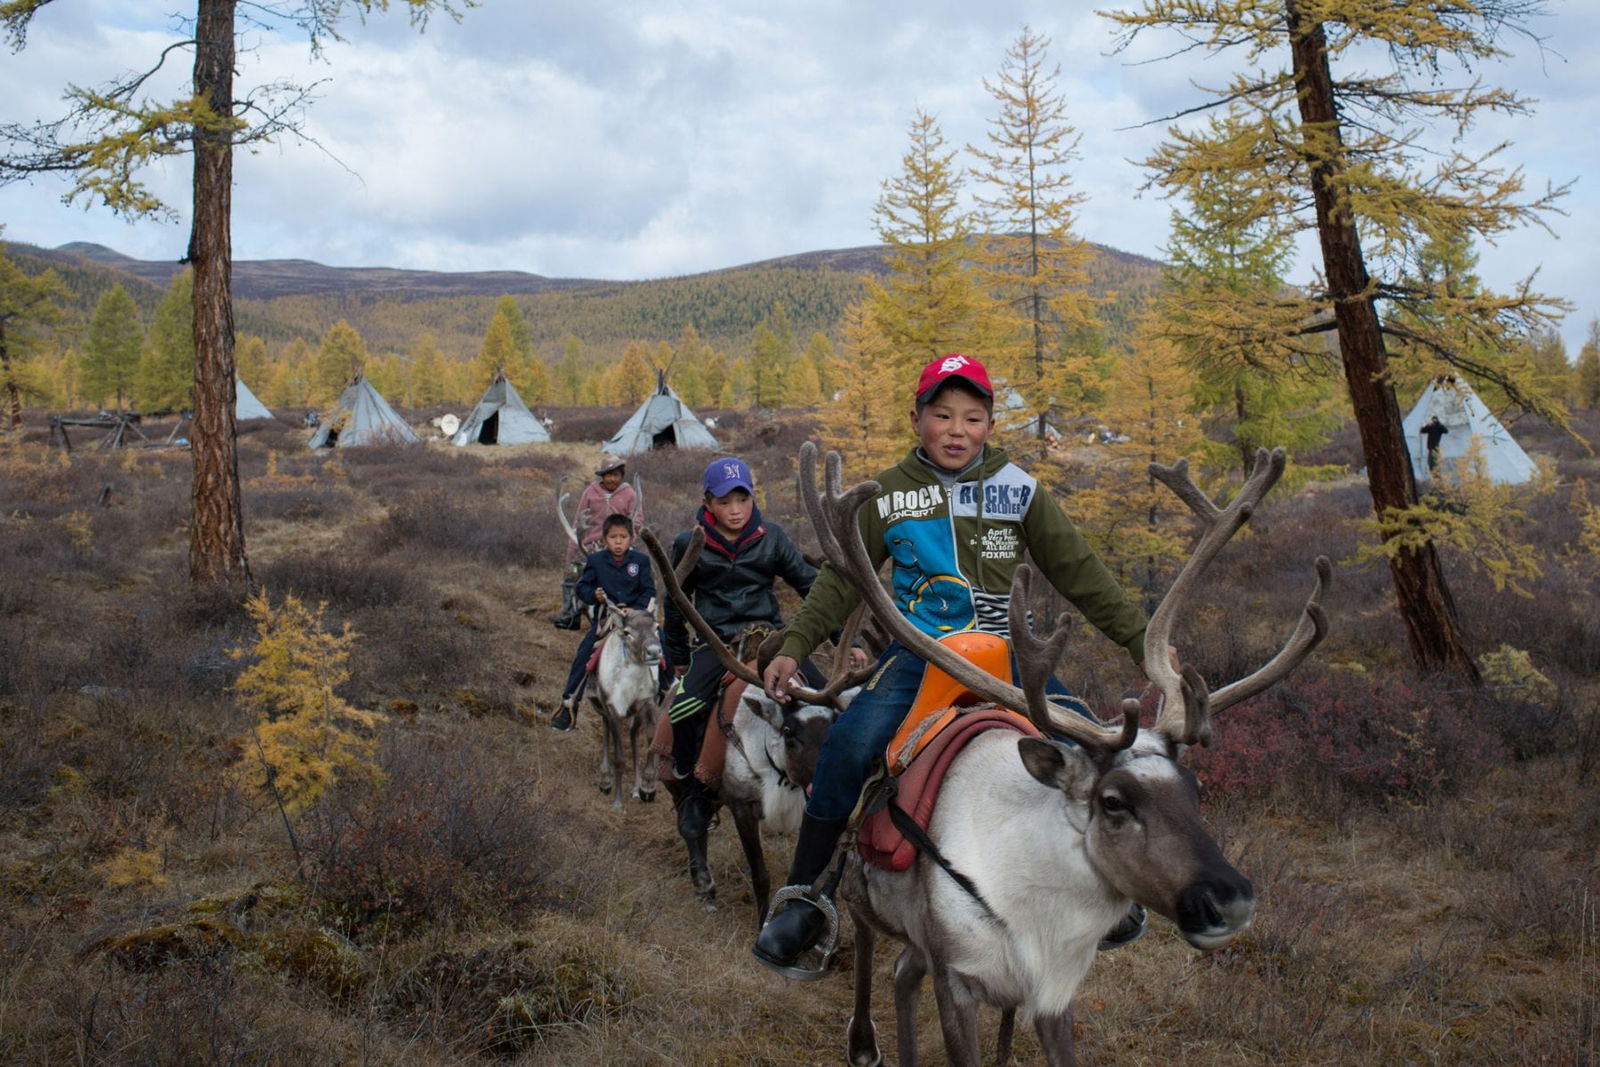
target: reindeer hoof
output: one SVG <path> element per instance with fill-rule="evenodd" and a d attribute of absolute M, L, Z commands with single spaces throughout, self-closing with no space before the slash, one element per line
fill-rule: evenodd
<path fill-rule="evenodd" d="M 636 790 L 633 797 L 641 803 L 653 803 L 656 798 L 656 793 L 654 790 L 648 791 Z"/>
<path fill-rule="evenodd" d="M 610 782 L 599 782 L 598 785 L 599 791 L 608 796 L 612 791 L 612 786 Z"/>

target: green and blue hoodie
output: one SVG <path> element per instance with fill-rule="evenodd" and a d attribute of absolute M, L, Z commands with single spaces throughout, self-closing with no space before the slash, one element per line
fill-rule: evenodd
<path fill-rule="evenodd" d="M 958 631 L 975 629 L 1008 636 L 1008 610 L 1012 578 L 1027 553 L 1049 583 L 1113 641 L 1127 649 L 1136 664 L 1143 661 L 1146 620 L 1141 610 L 1127 598 L 1119 583 L 1037 480 L 1010 461 L 1003 449 L 986 446 L 982 456 L 956 475 L 941 471 L 915 450 L 877 478 L 881 490 L 861 506 L 857 519 L 874 568 L 892 558 L 891 591 L 899 611 L 921 630 L 937 638 Z M 785 637 L 779 652 L 801 661 L 841 626 L 861 598 L 852 581 L 830 564 L 825 565 Z"/>

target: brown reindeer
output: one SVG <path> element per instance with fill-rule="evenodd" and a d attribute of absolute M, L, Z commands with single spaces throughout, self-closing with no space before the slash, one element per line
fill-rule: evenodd
<path fill-rule="evenodd" d="M 734 653 L 699 613 L 681 586 L 703 547 L 703 531 L 696 529 L 686 553 L 675 569 L 654 532 L 646 529 L 640 535 L 668 592 L 700 639 L 712 649 L 725 669 L 747 685 L 731 722 L 723 727 L 715 717 L 709 729 L 725 729 L 727 745 L 724 767 L 711 797 L 713 810 L 730 810 L 750 870 L 758 928 L 767 910 L 772 888 L 760 832 L 763 822 L 781 832 L 793 832 L 799 825 L 805 794 L 828 729 L 852 690 L 863 681 L 867 669 L 849 671 L 845 653 L 857 634 L 863 614 L 859 613 L 847 625 L 839 642 L 833 672 L 822 689 L 795 688 L 796 700 L 781 705 L 764 694 L 754 663 Z M 684 835 L 691 881 L 708 908 L 715 908 L 716 884 L 709 864 L 707 834 Z M 673 775 L 669 756 L 657 771 L 677 804 L 681 804 L 685 787 Z"/>
<path fill-rule="evenodd" d="M 1160 653 L 1147 657 L 1144 668 L 1163 699 L 1155 724 L 1141 729 L 1137 702 L 1126 702 L 1121 724 L 1100 724 L 1051 705 L 1044 689 L 1072 628 L 1063 617 L 1048 642 L 1035 637 L 1025 618 L 1032 568 L 1019 570 L 1010 600 L 1010 630 L 1017 657 L 1020 688 L 978 669 L 902 617 L 874 573 L 856 521 L 857 508 L 879 490 L 871 481 L 841 493 L 837 454 L 827 456 L 825 495 L 816 486 L 816 447 L 801 450 L 801 492 L 829 562 L 853 577 L 878 623 L 915 653 L 945 671 L 979 698 L 1026 715 L 1044 736 L 1027 738 L 1005 729 L 981 733 L 955 757 L 926 831 L 931 844 L 907 870 L 896 873 L 866 865 L 851 855 L 841 888 L 855 924 L 855 1010 L 846 1030 L 849 1063 L 882 1063 L 870 1011 L 874 936 L 881 932 L 906 944 L 893 970 L 900 1064 L 915 1065 L 917 998 L 923 977 L 932 976 L 947 1057 L 954 1065 L 978 1064 L 977 1006 L 983 1002 L 1001 1010 L 1000 1063 L 1008 1059 L 1015 1012 L 1032 1019 L 1048 1064 L 1074 1063 L 1071 1002 L 1105 931 L 1136 902 L 1174 921 L 1187 942 L 1200 950 L 1221 947 L 1248 926 L 1255 908 L 1252 883 L 1230 865 L 1199 820 L 1195 778 L 1178 762 L 1187 746 L 1209 742 L 1212 714 L 1262 691 L 1289 673 L 1321 639 L 1327 629 L 1319 602 L 1332 568 L 1319 557 L 1316 584 L 1285 647 L 1259 670 L 1212 693 L 1192 667 L 1177 672 Z M 1203 570 L 1243 523 L 1283 471 L 1284 453 L 1261 451 L 1246 485 L 1228 507 L 1220 510 L 1193 485 L 1184 466 L 1149 468 L 1197 514 L 1205 530 L 1149 624 L 1145 647 L 1164 650 Z"/>

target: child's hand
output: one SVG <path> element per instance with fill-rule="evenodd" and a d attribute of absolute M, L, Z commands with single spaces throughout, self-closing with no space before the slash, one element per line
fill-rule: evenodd
<path fill-rule="evenodd" d="M 789 689 L 794 675 L 799 665 L 795 658 L 785 655 L 778 655 L 771 660 L 763 676 L 764 690 L 771 698 L 780 702 L 787 702 L 792 699 Z"/>

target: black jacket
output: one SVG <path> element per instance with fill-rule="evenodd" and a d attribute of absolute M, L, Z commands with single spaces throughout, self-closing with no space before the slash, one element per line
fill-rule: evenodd
<path fill-rule="evenodd" d="M 763 520 L 758 509 L 753 509 L 749 524 L 736 544 L 726 541 L 716 531 L 707 512 L 702 508 L 697 520 L 705 532 L 705 546 L 695 567 L 682 585 L 701 615 L 724 640 L 731 640 L 744 625 L 759 622 L 782 624 L 775 588 L 776 579 L 781 578 L 802 597 L 808 593 L 818 571 L 803 559 L 795 544 L 778 524 Z M 665 604 L 666 653 L 674 667 L 688 664 L 690 647 L 688 623 L 670 597 Z M 693 529 L 681 532 L 673 542 L 671 557 L 675 565 L 684 557 L 693 533 Z"/>

